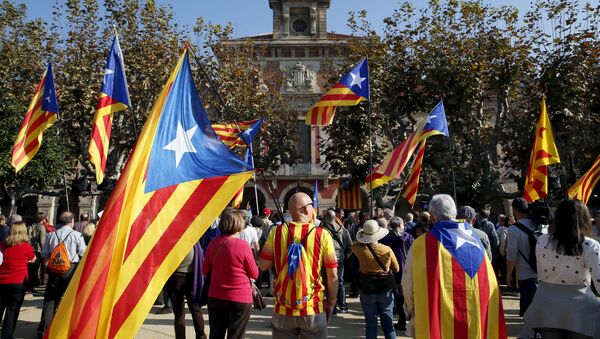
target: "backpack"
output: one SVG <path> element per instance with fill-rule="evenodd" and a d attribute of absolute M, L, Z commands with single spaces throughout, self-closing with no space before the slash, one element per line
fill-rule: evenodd
<path fill-rule="evenodd" d="M 515 226 L 524 233 L 527 234 L 530 253 L 527 258 L 519 249 L 519 254 L 524 258 L 529 265 L 533 271 L 537 273 L 537 259 L 535 254 L 535 250 L 537 242 L 538 237 L 541 235 L 541 231 L 537 228 L 534 232 L 524 225 L 518 222 L 513 225 Z"/>
<path fill-rule="evenodd" d="M 67 272 L 71 267 L 71 262 L 69 258 L 68 252 L 63 242 L 74 232 L 70 232 L 62 241 L 58 236 L 58 234 L 54 233 L 59 241 L 58 245 L 53 249 L 50 255 L 47 266 L 50 271 L 57 274 L 63 274 Z"/>

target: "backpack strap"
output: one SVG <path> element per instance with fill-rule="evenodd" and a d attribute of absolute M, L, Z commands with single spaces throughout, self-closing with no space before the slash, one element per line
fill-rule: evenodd
<path fill-rule="evenodd" d="M 384 273 L 388 273 L 389 271 L 388 269 L 387 271 L 377 255 L 376 254 L 370 244 L 366 244 L 367 247 L 373 256 Z"/>
<path fill-rule="evenodd" d="M 61 240 L 58 235 L 56 230 L 56 232 L 53 232 L 57 238 L 57 239 L 59 242 L 59 244 L 62 243 L 67 240 L 67 239 L 74 231 L 69 232 L 65 237 L 65 238 Z"/>
<path fill-rule="evenodd" d="M 325 226 L 325 227 L 330 233 L 335 241 L 343 248 L 345 248 L 345 247 L 338 235 L 338 232 L 334 230 L 336 229 L 330 228 L 331 225 L 326 223 Z"/>

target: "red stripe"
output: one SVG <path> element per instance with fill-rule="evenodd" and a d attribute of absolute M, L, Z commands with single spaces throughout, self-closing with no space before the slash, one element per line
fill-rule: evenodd
<path fill-rule="evenodd" d="M 173 211 L 173 219 L 162 235 L 156 235 L 157 240 L 147 257 L 144 260 L 113 308 L 109 337 L 114 337 L 146 291 L 148 284 L 154 277 L 157 270 L 178 242 L 188 229 L 190 225 L 204 209 L 208 203 L 212 200 L 215 192 L 219 191 L 229 176 L 215 177 L 217 178 L 204 179 L 189 197 L 179 211 Z"/>
<path fill-rule="evenodd" d="M 480 316 L 481 322 L 481 330 L 482 334 L 481 339 L 487 339 L 488 318 L 490 299 L 490 288 L 488 278 L 488 273 L 487 268 L 486 259 L 484 258 L 478 271 L 477 275 L 479 291 Z"/>
<path fill-rule="evenodd" d="M 329 112 L 330 107 L 328 106 L 326 107 L 319 107 L 320 114 L 321 120 L 321 125 L 326 125 L 327 123 Z"/>
<path fill-rule="evenodd" d="M 16 164 L 20 163 L 29 153 L 37 147 L 39 146 L 39 142 L 37 138 L 31 141 L 24 150 L 19 156 L 16 160 L 15 163 Z"/>
<path fill-rule="evenodd" d="M 329 101 L 333 102 L 342 101 L 354 101 L 359 100 L 363 97 L 361 96 L 356 95 L 353 93 L 350 93 L 346 94 L 327 94 L 322 97 L 319 101 L 320 102 L 325 102 Z"/>
<path fill-rule="evenodd" d="M 452 257 L 453 300 L 454 312 L 454 338 L 468 338 L 468 310 L 466 284 L 466 274 L 464 270 L 456 260 Z"/>
<path fill-rule="evenodd" d="M 319 264 L 313 260 L 312 271 L 312 278 L 314 282 L 315 288 L 313 299 L 313 309 L 315 313 L 319 313 L 319 302 L 318 297 L 321 291 L 320 283 L 319 278 Z M 313 256 L 317 258 L 321 258 L 322 254 L 321 247 L 321 242 L 323 235 L 323 228 L 318 227 L 313 231 L 314 235 L 314 241 Z M 304 283 L 303 295 L 307 295 L 308 293 L 306 286 Z M 323 260 L 318 261 L 323 263 Z M 306 312 L 302 313 L 306 315 Z"/>
<path fill-rule="evenodd" d="M 99 126 L 100 125 L 94 124 L 94 130 L 92 136 L 92 140 L 94 143 L 99 155 L 101 163 L 100 166 L 103 173 L 105 172 L 107 159 L 107 155 L 104 151 L 104 146 L 102 136 Z M 111 115 L 107 115 L 102 117 L 105 128 L 105 132 L 107 136 L 107 142 L 110 138 L 112 129 Z"/>
<path fill-rule="evenodd" d="M 18 133 L 21 133 L 22 130 L 25 130 L 25 135 L 13 146 L 13 150 L 22 147 L 28 137 L 32 135 L 30 134 L 41 125 L 49 120 L 51 113 L 40 111 L 40 113 L 36 115 L 33 115 L 41 105 L 41 100 L 39 100 L 33 110 L 28 112 L 27 113 L 21 126 Z M 30 124 L 31 119 L 35 117 L 35 120 Z"/>
<path fill-rule="evenodd" d="M 440 242 L 432 235 L 427 232 L 425 241 L 426 251 L 426 265 L 427 275 L 429 278 L 427 282 L 428 294 L 429 318 L 429 322 L 430 338 L 441 338 L 441 330 L 440 326 L 441 322 L 440 309 L 440 271 L 439 273 L 440 266 L 438 249 Z M 458 339 L 462 337 L 454 337 Z"/>
<path fill-rule="evenodd" d="M 96 110 L 98 110 L 105 107 L 110 106 L 114 104 L 121 103 L 107 95 L 99 98 L 96 106 Z"/>
<path fill-rule="evenodd" d="M 115 238 L 118 230 L 117 225 L 120 217 L 125 195 L 125 189 L 117 187 L 111 196 L 108 204 L 96 230 L 94 240 L 87 249 L 86 256 L 86 263 L 80 268 L 82 270 L 76 294 L 73 300 L 73 308 L 71 322 L 71 337 L 76 338 L 81 337 L 82 332 L 91 321 L 95 322 L 90 329 L 88 326 L 87 330 L 95 334 L 98 326 L 100 307 L 93 307 L 89 308 L 89 305 L 101 305 L 104 294 L 112 256 L 108 257 L 110 260 L 99 260 L 100 256 L 106 255 L 107 251 L 113 251 L 115 244 Z M 85 295 L 80 294 L 84 288 L 88 284 L 93 284 L 93 288 L 89 288 L 89 294 Z M 93 272 L 98 272 L 102 272 L 95 281 L 88 281 Z M 124 181 L 122 185 L 127 185 Z"/>
<path fill-rule="evenodd" d="M 582 185 L 581 189 L 585 189 L 584 193 L 583 191 L 583 196 L 586 201 L 584 202 L 588 203 L 586 197 L 590 197 L 589 196 L 594 187 L 593 183 L 597 179 L 600 174 L 600 157 L 599 157 L 594 165 L 585 177 L 586 178 L 582 181 Z"/>
<path fill-rule="evenodd" d="M 124 257 L 124 261 L 126 261 L 131 253 L 145 233 L 148 228 L 154 221 L 161 211 L 163 207 L 173 194 L 177 187 L 177 185 L 172 185 L 155 191 L 150 199 L 143 208 L 131 226 Z M 202 186 L 203 181 L 200 185 Z"/>
<path fill-rule="evenodd" d="M 595 186 L 595 182 L 597 182 L 600 172 L 596 172 L 595 174 L 590 177 L 588 177 L 585 181 L 586 188 L 583 197 L 585 201 L 583 202 L 586 203 L 591 193 Z"/>
<path fill-rule="evenodd" d="M 318 122 L 318 117 L 319 107 L 314 107 L 311 109 L 311 113 L 310 120 L 312 125 L 316 125 Z"/>
<path fill-rule="evenodd" d="M 507 337 L 506 321 L 505 320 L 503 308 L 502 297 L 500 293 L 500 291 L 498 291 L 498 296 L 496 301 L 498 304 L 499 309 L 498 328 L 499 330 L 498 339 L 506 339 Z"/>

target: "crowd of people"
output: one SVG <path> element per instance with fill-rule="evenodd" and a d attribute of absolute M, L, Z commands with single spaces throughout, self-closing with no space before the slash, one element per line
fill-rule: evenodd
<path fill-rule="evenodd" d="M 512 200 L 510 215 L 493 214 L 484 208 L 478 212 L 470 206 L 456 206 L 450 195 L 435 195 L 429 203 L 428 211 L 412 212 L 399 216 L 391 209 L 379 210 L 370 220 L 368 212 L 336 209 L 316 211 L 311 198 L 303 193 L 296 193 L 289 199 L 286 212 L 281 214 L 265 208 L 260 215 L 229 208 L 225 209 L 189 252 L 167 282 L 158 302 L 174 313 L 175 338 L 185 338 L 185 304 L 191 312 L 196 338 L 207 338 L 202 310 L 206 304 L 210 338 L 244 338 L 253 306 L 261 290 L 273 299 L 272 334 L 274 338 L 327 338 L 330 317 L 349 311 L 346 297 L 358 297 L 365 317 L 365 338 L 377 338 L 379 326 L 385 338 L 395 338 L 397 330 L 419 339 L 426 331 L 431 338 L 451 328 L 455 334 L 487 331 L 489 337 L 506 338 L 506 327 L 502 313 L 500 285 L 507 285 L 503 292 L 519 291 L 519 314 L 525 322 L 517 338 L 600 338 L 600 304 L 596 287 L 600 286 L 600 211 L 593 220 L 588 208 L 579 201 L 567 199 L 560 202 L 551 216 L 541 221 L 533 216 L 532 207 L 522 198 Z M 45 284 L 42 314 L 38 328 L 39 337 L 43 336 L 95 229 L 87 214 L 82 214 L 76 223 L 71 212 L 63 212 L 54 227 L 44 213 L 39 213 L 34 222 L 27 227 L 20 215 L 0 216 L 0 308 L 1 338 L 12 338 L 26 292 L 37 293 L 34 288 Z M 461 296 L 467 305 L 475 297 L 480 308 L 474 311 L 460 305 Z M 474 314 L 480 315 L 479 322 L 468 321 Z"/>

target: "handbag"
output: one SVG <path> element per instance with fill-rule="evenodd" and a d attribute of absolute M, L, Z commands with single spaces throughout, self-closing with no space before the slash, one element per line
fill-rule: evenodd
<path fill-rule="evenodd" d="M 393 291 L 397 289 L 395 278 L 389 270 L 387 271 L 369 244 L 366 245 L 380 267 L 384 272 L 363 273 L 359 272 L 356 282 L 360 291 L 366 294 L 375 294 Z"/>
<path fill-rule="evenodd" d="M 266 304 L 263 299 L 262 295 L 259 288 L 258 288 L 254 282 L 251 282 L 252 290 L 253 304 L 253 308 L 255 309 L 262 310 L 266 308 Z"/>
<path fill-rule="evenodd" d="M 217 256 L 220 250 L 230 239 L 231 238 L 228 238 L 222 242 L 216 250 L 211 262 L 211 268 L 210 270 L 205 277 L 200 297 L 199 303 L 200 307 L 201 307 L 208 304 L 208 293 L 210 285 L 211 277 L 212 273 L 212 269 L 214 266 L 215 259 Z"/>

